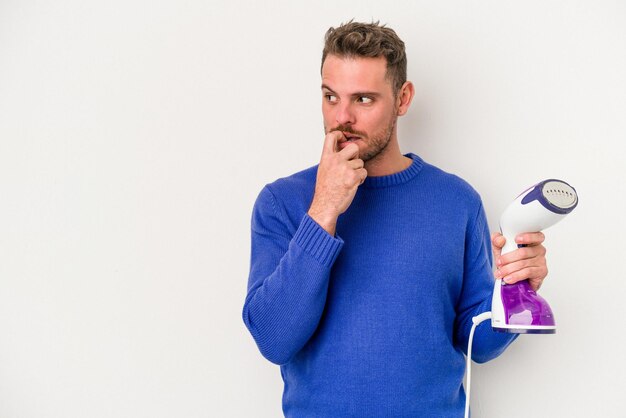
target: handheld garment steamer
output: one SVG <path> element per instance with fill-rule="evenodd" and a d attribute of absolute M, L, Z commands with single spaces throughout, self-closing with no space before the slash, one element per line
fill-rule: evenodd
<path fill-rule="evenodd" d="M 533 290 L 527 280 L 507 285 L 502 279 L 496 279 L 492 299 L 492 311 L 484 313 L 472 318 L 473 325 L 469 336 L 467 357 L 466 396 L 465 418 L 469 417 L 469 409 L 471 374 L 471 347 L 475 328 L 483 321 L 491 318 L 492 327 L 495 331 L 511 333 L 552 334 L 556 332 L 556 326 L 554 316 L 547 302 Z M 505 210 L 500 219 L 500 230 L 507 241 L 500 254 L 505 254 L 518 249 L 515 238 L 520 233 L 541 231 L 557 223 L 573 210 L 578 205 L 578 197 L 574 188 L 564 181 L 549 178 L 533 186 L 520 194 Z"/>
<path fill-rule="evenodd" d="M 500 219 L 500 229 L 507 242 L 502 250 L 502 255 L 518 249 L 515 238 L 519 233 L 541 231 L 553 225 L 562 219 L 577 206 L 578 200 L 576 190 L 565 182 L 560 180 L 550 179 L 539 183 L 524 192 L 506 208 Z M 556 329 L 555 319 L 548 303 L 531 288 L 527 279 L 513 284 L 506 284 L 502 279 L 496 279 L 492 299 L 492 328 L 498 332 L 549 334 L 555 333 Z"/>

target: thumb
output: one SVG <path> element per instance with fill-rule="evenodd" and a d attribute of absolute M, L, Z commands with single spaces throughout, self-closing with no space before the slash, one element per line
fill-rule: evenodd
<path fill-rule="evenodd" d="M 502 234 L 498 232 L 491 234 L 491 236 L 492 248 L 494 256 L 498 258 L 501 254 L 502 248 L 504 247 L 506 240 Z"/>

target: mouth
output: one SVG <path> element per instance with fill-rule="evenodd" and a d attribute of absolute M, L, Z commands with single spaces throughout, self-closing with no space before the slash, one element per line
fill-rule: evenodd
<path fill-rule="evenodd" d="M 338 142 L 339 149 L 343 149 L 351 143 L 354 143 L 358 145 L 358 141 L 361 140 L 361 137 L 350 134 L 345 134 L 344 132 L 344 138 L 340 139 Z"/>
<path fill-rule="evenodd" d="M 344 132 L 345 142 L 353 142 L 359 140 L 360 138 L 359 136 L 347 133 Z"/>

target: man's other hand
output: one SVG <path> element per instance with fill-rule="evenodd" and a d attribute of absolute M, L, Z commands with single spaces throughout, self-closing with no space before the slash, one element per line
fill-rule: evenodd
<path fill-rule="evenodd" d="M 546 261 L 546 249 L 542 244 L 545 239 L 544 234 L 540 232 L 519 234 L 515 239 L 516 243 L 525 246 L 503 255 L 500 253 L 505 244 L 506 240 L 500 233 L 494 233 L 491 237 L 494 259 L 496 267 L 495 277 L 501 279 L 510 284 L 526 279 L 528 279 L 531 286 L 535 291 L 539 289 L 548 272 Z"/>

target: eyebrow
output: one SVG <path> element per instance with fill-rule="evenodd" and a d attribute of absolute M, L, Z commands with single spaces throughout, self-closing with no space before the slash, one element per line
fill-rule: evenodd
<path fill-rule="evenodd" d="M 372 92 L 358 92 L 351 94 L 351 97 L 369 96 L 370 97 L 380 97 L 381 95 L 380 93 Z M 322 84 L 321 88 L 327 90 L 331 93 L 335 94 L 336 96 L 336 92 L 331 88 L 325 84 Z"/>

